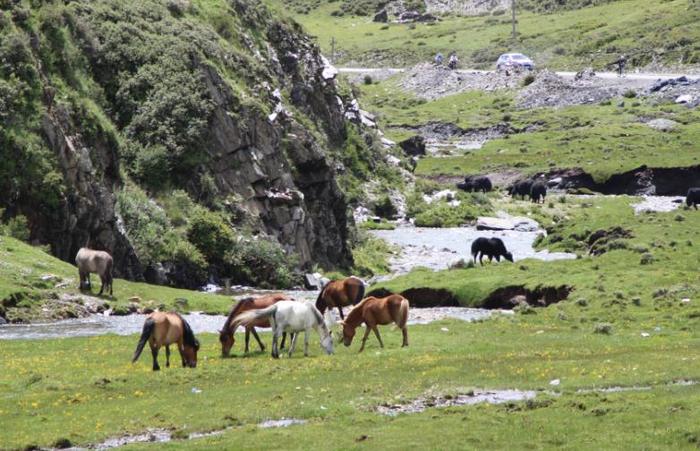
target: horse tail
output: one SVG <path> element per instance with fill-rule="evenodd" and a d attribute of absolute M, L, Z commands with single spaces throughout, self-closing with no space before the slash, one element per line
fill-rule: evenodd
<path fill-rule="evenodd" d="M 251 323 L 256 320 L 264 318 L 269 318 L 272 326 L 274 323 L 274 316 L 278 307 L 276 303 L 271 306 L 263 309 L 253 310 L 248 311 L 241 314 L 235 317 L 231 324 L 231 329 L 236 330 L 241 324 L 246 325 Z"/>
<path fill-rule="evenodd" d="M 136 362 L 140 356 L 147 341 L 148 341 L 154 330 L 155 325 L 155 321 L 151 318 L 147 318 L 145 322 L 143 327 L 141 336 L 133 356 L 132 359 L 132 363 Z"/>
<path fill-rule="evenodd" d="M 364 299 L 365 293 L 365 283 L 361 279 L 357 278 L 360 284 L 358 290 L 358 292 L 353 302 L 353 306 L 357 304 Z"/>
<path fill-rule="evenodd" d="M 403 298 L 400 304 L 399 311 L 399 320 L 397 323 L 398 327 L 402 329 L 406 326 L 408 320 L 409 302 L 407 299 Z"/>

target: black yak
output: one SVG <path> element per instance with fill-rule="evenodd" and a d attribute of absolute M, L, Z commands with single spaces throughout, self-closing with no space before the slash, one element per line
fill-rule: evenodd
<path fill-rule="evenodd" d="M 478 257 L 483 267 L 483 257 L 487 256 L 491 262 L 493 258 L 500 262 L 500 256 L 504 257 L 508 261 L 513 262 L 513 258 L 512 253 L 508 252 L 503 242 L 500 238 L 490 238 L 480 237 L 473 241 L 471 248 L 471 251 L 475 264 Z"/>

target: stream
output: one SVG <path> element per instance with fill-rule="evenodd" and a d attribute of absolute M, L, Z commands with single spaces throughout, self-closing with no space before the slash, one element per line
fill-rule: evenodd
<path fill-rule="evenodd" d="M 532 246 L 539 232 L 503 231 L 478 231 L 473 227 L 449 228 L 438 229 L 403 226 L 393 230 L 371 231 L 374 235 L 400 247 L 401 251 L 391 259 L 392 275 L 384 276 L 382 280 L 406 273 L 417 267 L 422 266 L 434 270 L 441 270 L 462 259 L 469 259 L 471 242 L 481 236 L 501 238 L 517 260 L 532 258 L 551 260 L 576 258 L 572 254 L 535 251 Z M 134 314 L 126 316 L 116 316 L 94 315 L 84 318 L 70 319 L 47 323 L 13 324 L 0 326 L 0 340 L 23 339 L 50 339 L 93 336 L 106 334 L 131 335 L 140 333 L 146 315 Z M 474 321 L 486 319 L 498 311 L 483 309 L 449 307 L 412 309 L 409 315 L 409 324 L 424 324 L 444 319 L 457 319 L 465 321 Z M 217 333 L 227 317 L 220 315 L 210 315 L 194 312 L 183 316 L 197 333 Z M 236 298 L 280 292 L 244 287 L 236 287 L 228 293 Z M 315 301 L 318 291 L 291 290 L 282 292 L 297 300 Z M 221 287 L 208 286 L 205 291 L 214 292 Z M 337 319 L 337 311 L 332 311 L 333 320 Z"/>
<path fill-rule="evenodd" d="M 435 271 L 447 269 L 453 264 L 462 259 L 471 260 L 471 244 L 477 237 L 497 237 L 503 240 L 506 247 L 513 255 L 515 261 L 532 258 L 548 261 L 577 258 L 574 254 L 560 252 L 536 251 L 533 247 L 533 243 L 541 231 L 534 231 L 528 232 L 511 230 L 497 231 L 480 231 L 473 227 L 441 228 L 441 229 L 406 226 L 390 230 L 378 230 L 370 232 L 375 236 L 400 247 L 401 251 L 390 259 L 390 264 L 393 275 L 382 277 L 381 280 L 386 280 L 397 275 L 405 274 L 418 267 L 425 267 Z"/>

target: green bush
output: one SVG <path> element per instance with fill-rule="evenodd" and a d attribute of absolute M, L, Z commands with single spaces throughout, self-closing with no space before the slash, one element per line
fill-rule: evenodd
<path fill-rule="evenodd" d="M 11 218 L 4 224 L 0 224 L 0 232 L 3 234 L 22 241 L 28 242 L 30 238 L 30 231 L 27 218 L 22 215 L 18 215 L 12 218 Z"/>
<path fill-rule="evenodd" d="M 187 231 L 187 236 L 189 240 L 205 257 L 209 263 L 219 265 L 224 264 L 226 260 L 226 254 L 235 244 L 236 238 L 230 226 L 220 213 L 214 212 L 198 206 L 190 218 L 190 222 Z"/>
<path fill-rule="evenodd" d="M 297 281 L 293 272 L 295 264 L 295 259 L 285 253 L 285 252 L 277 242 L 270 239 L 241 239 L 232 246 L 226 253 L 226 271 L 238 282 L 265 288 L 287 288 L 293 286 Z"/>

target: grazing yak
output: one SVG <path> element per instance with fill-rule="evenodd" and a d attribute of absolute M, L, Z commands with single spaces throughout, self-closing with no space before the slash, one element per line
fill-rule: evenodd
<path fill-rule="evenodd" d="M 110 297 L 113 295 L 113 277 L 112 272 L 113 264 L 113 260 L 110 254 L 106 252 L 91 249 L 84 247 L 78 251 L 75 260 L 78 267 L 80 280 L 79 290 L 91 289 L 90 277 L 90 273 L 97 273 L 101 280 L 101 287 L 98 295 L 102 295 L 104 290 L 108 285 Z"/>
<path fill-rule="evenodd" d="M 483 257 L 487 256 L 491 262 L 493 258 L 500 262 L 500 256 L 504 257 L 508 261 L 513 262 L 513 258 L 512 253 L 508 252 L 502 240 L 498 238 L 490 238 L 480 237 L 473 241 L 471 248 L 471 251 L 475 264 L 478 257 L 483 267 Z"/>
<path fill-rule="evenodd" d="M 523 199 L 531 194 L 531 188 L 533 184 L 533 180 L 525 180 L 517 182 L 508 189 L 508 194 L 510 194 L 513 198 L 518 197 L 522 197 Z"/>
<path fill-rule="evenodd" d="M 464 182 L 457 183 L 457 188 L 461 189 L 467 192 L 478 192 L 480 191 L 484 193 L 491 191 L 493 187 L 492 183 L 488 177 L 484 176 L 466 176 Z"/>
<path fill-rule="evenodd" d="M 697 211 L 697 204 L 700 204 L 700 188 L 694 187 L 696 188 L 690 188 L 687 193 L 686 198 L 686 205 L 689 207 L 694 207 Z"/>
<path fill-rule="evenodd" d="M 533 183 L 531 187 L 529 195 L 532 202 L 539 203 L 541 202 L 544 203 L 547 192 L 547 187 L 545 181 L 539 181 Z"/>

